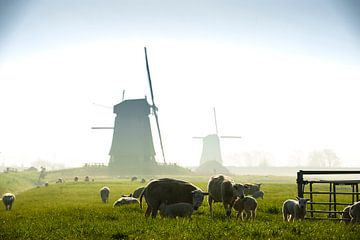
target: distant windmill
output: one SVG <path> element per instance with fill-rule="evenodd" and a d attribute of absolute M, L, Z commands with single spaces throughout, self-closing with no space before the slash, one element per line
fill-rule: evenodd
<path fill-rule="evenodd" d="M 218 130 L 216 114 L 215 107 L 213 110 L 214 114 L 214 118 L 216 134 L 210 134 L 204 137 L 194 137 L 192 138 L 198 139 L 202 139 L 203 141 L 203 145 L 202 152 L 200 160 L 200 167 L 198 168 L 203 168 L 205 167 L 212 171 L 224 170 L 222 163 L 223 163 L 221 152 L 220 142 L 220 138 L 242 138 L 239 136 L 219 136 L 218 134 Z"/>
<path fill-rule="evenodd" d="M 166 163 L 158 117 L 157 113 L 158 109 L 155 104 L 149 67 L 146 48 L 144 48 L 147 73 L 151 95 L 152 105 L 148 103 L 147 98 L 123 100 L 125 91 L 123 91 L 123 98 L 121 102 L 113 107 L 113 111 L 116 115 L 114 127 L 94 127 L 91 129 L 114 129 L 111 148 L 109 153 L 110 157 L 109 166 L 122 167 L 150 166 L 156 164 L 155 157 L 155 153 L 149 116 L 151 112 L 154 114 L 156 122 L 162 153 L 164 163 Z"/>

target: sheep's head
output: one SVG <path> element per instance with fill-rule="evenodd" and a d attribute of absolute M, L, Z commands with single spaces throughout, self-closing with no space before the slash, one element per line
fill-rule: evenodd
<path fill-rule="evenodd" d="M 240 184 L 236 184 L 238 183 L 234 184 L 233 185 L 233 193 L 235 197 L 240 197 L 241 199 L 244 198 L 244 189 L 247 188 L 248 188 L 248 186 Z"/>
<path fill-rule="evenodd" d="M 308 201 L 311 199 L 305 198 L 296 197 L 298 201 L 299 205 L 299 208 L 302 209 L 306 209 L 307 200 Z"/>
<path fill-rule="evenodd" d="M 204 196 L 209 194 L 205 192 L 200 191 L 202 190 L 196 189 L 198 190 L 194 190 L 190 193 L 192 193 L 193 202 L 194 210 L 197 210 L 201 205 L 204 199 Z"/>

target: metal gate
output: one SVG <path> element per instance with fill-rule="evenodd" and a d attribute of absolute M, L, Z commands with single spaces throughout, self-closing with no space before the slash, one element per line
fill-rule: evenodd
<path fill-rule="evenodd" d="M 355 202 L 359 201 L 359 193 L 360 171 L 306 171 L 301 170 L 297 172 L 298 197 L 305 197 L 311 199 L 308 203 L 309 206 L 307 210 L 307 219 L 314 219 L 341 220 L 344 207 L 352 204 Z M 345 180 L 341 179 L 341 180 L 336 179 L 332 180 L 328 179 L 324 180 L 305 180 L 303 175 L 329 175 L 327 176 L 336 175 L 342 175 L 348 177 L 352 175 L 354 179 Z M 320 190 L 314 190 L 315 187 L 320 188 Z M 325 190 L 328 184 L 328 190 Z"/>

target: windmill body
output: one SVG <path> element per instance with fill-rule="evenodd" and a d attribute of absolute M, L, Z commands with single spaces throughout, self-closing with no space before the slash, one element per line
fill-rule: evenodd
<path fill-rule="evenodd" d="M 146 98 L 143 99 L 131 99 L 123 101 L 114 106 L 114 112 L 116 115 L 114 127 L 112 143 L 110 151 L 110 157 L 109 166 L 120 166 L 118 167 L 156 165 L 155 156 L 155 152 L 153 142 L 149 116 L 151 108 Z"/>
<path fill-rule="evenodd" d="M 200 160 L 200 165 L 201 165 L 207 162 L 215 161 L 222 165 L 222 161 L 220 145 L 220 140 L 217 134 L 212 134 L 205 136 L 203 139 L 203 145 L 202 152 Z"/>

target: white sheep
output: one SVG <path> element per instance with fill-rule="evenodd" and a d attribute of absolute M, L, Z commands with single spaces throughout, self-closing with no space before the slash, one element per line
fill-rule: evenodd
<path fill-rule="evenodd" d="M 130 204 L 139 204 L 139 200 L 133 197 L 122 197 L 120 198 L 114 202 L 113 206 L 116 207 L 116 206 L 120 206 Z"/>
<path fill-rule="evenodd" d="M 191 218 L 194 208 L 193 204 L 188 203 L 184 202 L 180 202 L 180 203 L 169 204 L 169 205 L 165 203 L 161 203 L 159 207 L 161 217 L 167 217 L 171 218 L 182 217 L 187 217 L 191 219 Z"/>
<path fill-rule="evenodd" d="M 243 219 L 243 212 L 245 209 L 246 216 L 246 220 L 249 220 L 251 216 L 252 220 L 255 220 L 256 216 L 257 203 L 256 199 L 250 196 L 246 196 L 243 198 L 238 198 L 236 199 L 233 207 L 237 212 L 237 219 L 238 219 L 240 215 L 242 221 Z"/>
<path fill-rule="evenodd" d="M 106 187 L 102 187 L 100 190 L 100 196 L 102 200 L 103 203 L 107 203 L 109 197 L 110 191 L 110 189 L 109 188 L 105 186 Z"/>
<path fill-rule="evenodd" d="M 296 220 L 304 220 L 306 212 L 306 203 L 311 199 L 305 198 L 295 197 L 298 199 L 296 200 L 290 199 L 286 200 L 283 204 L 283 210 L 282 208 L 283 213 L 283 217 L 284 221 L 288 221 L 288 222 Z M 290 219 L 289 217 L 290 215 Z"/>
<path fill-rule="evenodd" d="M 2 200 L 5 206 L 5 209 L 8 211 L 10 211 L 12 207 L 12 205 L 15 200 L 15 195 L 11 193 L 5 193 L 4 195 L 3 193 Z"/>
<path fill-rule="evenodd" d="M 252 197 L 257 198 L 255 199 L 259 198 L 263 199 L 264 197 L 264 192 L 260 190 L 261 191 L 257 191 L 252 194 Z"/>
<path fill-rule="evenodd" d="M 343 222 L 347 224 L 350 223 L 351 219 L 350 212 L 351 205 L 347 206 L 343 209 L 342 215 L 342 219 L 341 222 Z"/>
<path fill-rule="evenodd" d="M 360 201 L 359 201 L 355 203 L 350 207 L 350 209 L 351 223 L 359 223 L 360 221 Z"/>
<path fill-rule="evenodd" d="M 64 183 L 64 182 L 63 178 L 59 178 L 56 182 L 57 183 Z"/>

